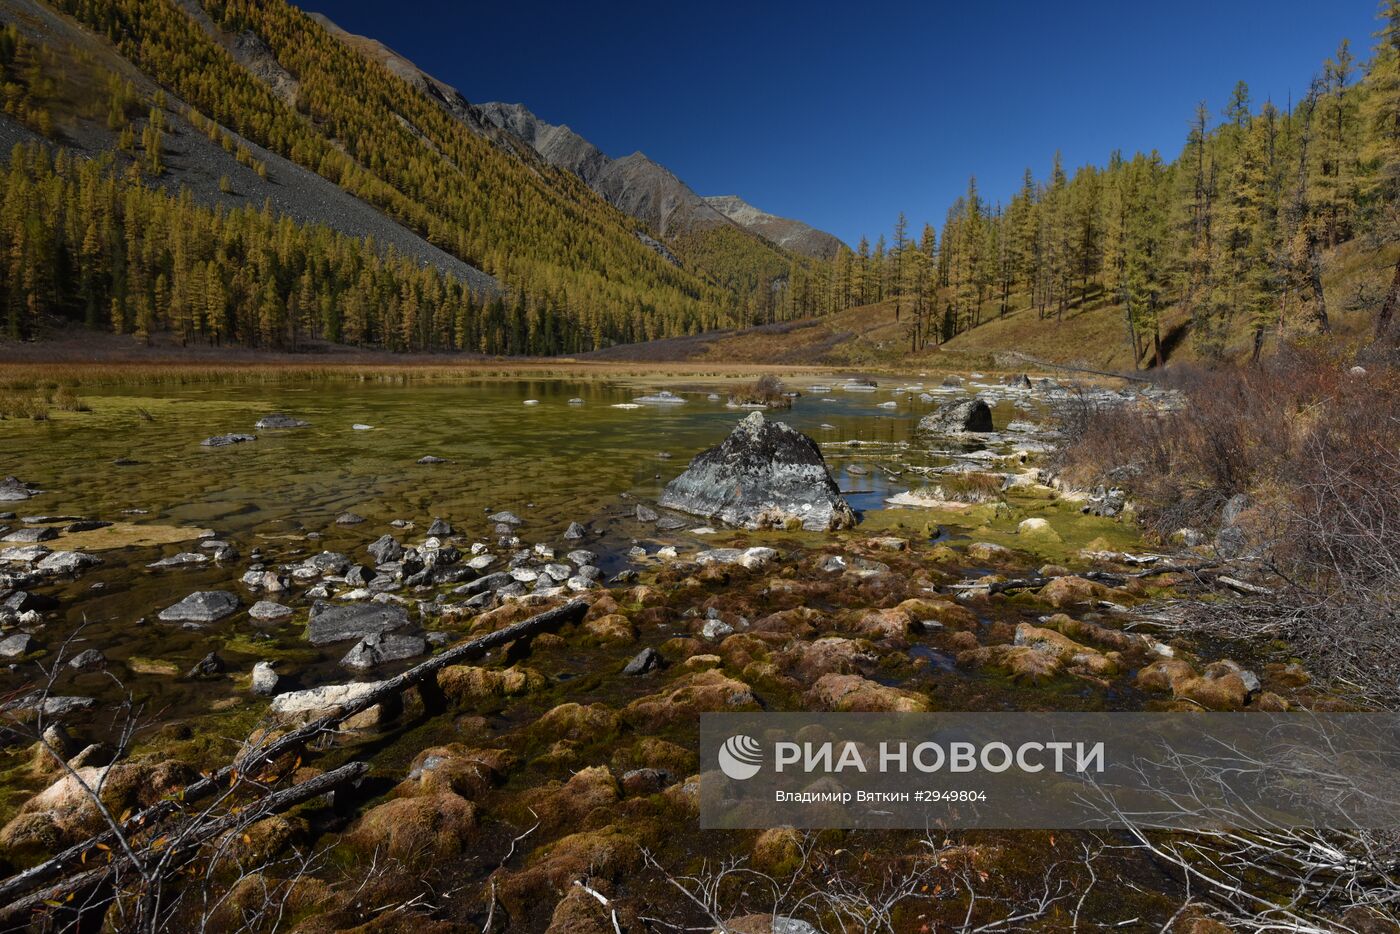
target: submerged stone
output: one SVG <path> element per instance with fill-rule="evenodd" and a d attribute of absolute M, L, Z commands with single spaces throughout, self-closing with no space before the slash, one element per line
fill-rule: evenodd
<path fill-rule="evenodd" d="M 255 435 L 235 433 L 228 434 L 210 437 L 201 442 L 202 446 L 211 447 L 218 447 L 227 446 L 255 441 L 256 437 Z"/>
<path fill-rule="evenodd" d="M 744 418 L 724 442 L 696 456 L 685 472 L 666 486 L 659 505 L 750 529 L 799 525 L 807 530 L 820 531 L 853 527 L 857 519 L 830 474 L 816 442 L 782 422 L 768 420 L 757 410 Z"/>
<path fill-rule="evenodd" d="M 272 413 L 258 420 L 255 424 L 256 429 L 291 429 L 308 427 L 310 423 L 303 420 L 279 413 Z"/>

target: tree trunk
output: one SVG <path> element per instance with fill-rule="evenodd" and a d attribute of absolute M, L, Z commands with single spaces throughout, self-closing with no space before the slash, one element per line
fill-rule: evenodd
<path fill-rule="evenodd" d="M 1308 277 L 1314 300 L 1314 319 L 1320 333 L 1330 333 L 1330 324 L 1322 285 L 1320 255 L 1317 243 L 1315 238 L 1309 237 Z"/>
<path fill-rule="evenodd" d="M 1400 258 L 1397 258 L 1394 275 L 1389 290 L 1380 310 L 1376 321 L 1375 336 L 1377 340 L 1383 339 L 1389 329 L 1391 322 L 1400 303 Z"/>

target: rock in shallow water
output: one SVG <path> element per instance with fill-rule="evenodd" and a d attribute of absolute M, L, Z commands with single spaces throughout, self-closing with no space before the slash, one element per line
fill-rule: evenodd
<path fill-rule="evenodd" d="M 96 556 L 80 552 L 66 551 L 57 551 L 44 557 L 36 564 L 36 569 L 42 573 L 54 575 L 77 574 L 86 568 L 101 564 L 102 560 Z"/>
<path fill-rule="evenodd" d="M 919 433 L 938 434 L 958 434 L 976 432 L 990 432 L 994 431 L 991 409 L 985 401 L 974 398 L 944 404 L 932 413 L 923 417 L 919 422 L 918 429 Z"/>
<path fill-rule="evenodd" d="M 251 678 L 251 692 L 260 696 L 272 696 L 276 694 L 280 681 L 280 677 L 273 668 L 272 664 L 266 661 L 260 661 L 254 665 Z"/>
<path fill-rule="evenodd" d="M 723 443 L 696 456 L 684 473 L 667 485 L 659 502 L 662 506 L 751 529 L 797 525 L 809 530 L 820 531 L 852 527 L 857 519 L 831 477 L 816 442 L 782 422 L 766 420 L 760 411 L 745 417 Z"/>
<path fill-rule="evenodd" d="M 644 674 L 660 667 L 662 662 L 661 656 L 655 648 L 647 647 L 630 660 L 623 669 L 623 674 L 635 676 Z"/>
<path fill-rule="evenodd" d="M 338 606 L 318 601 L 312 608 L 306 634 L 309 641 L 314 645 L 320 645 L 413 628 L 405 610 L 397 604 L 355 603 Z"/>
<path fill-rule="evenodd" d="M 0 657 L 9 658 L 18 658 L 38 649 L 38 644 L 28 633 L 15 633 L 0 640 Z"/>
<path fill-rule="evenodd" d="M 202 446 L 211 447 L 218 447 L 227 446 L 255 441 L 257 437 L 249 434 L 232 433 L 223 435 L 210 437 L 201 442 Z"/>
<path fill-rule="evenodd" d="M 291 429 L 309 427 L 309 422 L 279 413 L 272 413 L 258 420 L 254 427 L 258 429 Z"/>
<path fill-rule="evenodd" d="M 264 621 L 276 621 L 286 619 L 292 616 L 294 611 L 289 607 L 273 601 L 259 600 L 249 609 L 249 616 L 255 620 Z"/>
<path fill-rule="evenodd" d="M 57 529 L 49 527 L 38 527 L 36 528 L 21 528 L 6 534 L 2 540 L 7 543 L 28 544 L 49 541 L 57 538 L 59 534 Z"/>
<path fill-rule="evenodd" d="M 213 622 L 222 619 L 235 612 L 239 606 L 239 600 L 234 594 L 224 591 L 206 591 L 192 593 L 178 603 L 162 611 L 158 618 L 167 622 Z"/>
<path fill-rule="evenodd" d="M 17 502 L 26 500 L 42 492 L 31 485 L 13 476 L 6 476 L 0 483 L 0 502 Z"/>
<path fill-rule="evenodd" d="M 369 635 L 356 644 L 342 659 L 340 664 L 344 667 L 359 671 L 366 671 L 385 663 L 414 657 L 424 654 L 427 650 L 427 642 L 422 636 L 390 632 Z"/>

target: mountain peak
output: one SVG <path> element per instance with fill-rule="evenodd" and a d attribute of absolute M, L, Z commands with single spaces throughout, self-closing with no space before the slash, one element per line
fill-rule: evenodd
<path fill-rule="evenodd" d="M 843 242 L 830 234 L 812 227 L 801 221 L 785 218 L 765 212 L 750 204 L 737 195 L 706 196 L 705 201 L 714 209 L 742 227 L 758 234 L 791 251 L 820 259 L 832 259 Z"/>

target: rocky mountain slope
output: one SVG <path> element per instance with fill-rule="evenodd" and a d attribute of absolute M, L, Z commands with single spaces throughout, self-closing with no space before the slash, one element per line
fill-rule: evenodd
<path fill-rule="evenodd" d="M 701 197 L 672 172 L 639 151 L 615 160 L 567 126 L 545 123 L 522 104 L 492 102 L 479 105 L 478 110 L 494 124 L 526 142 L 550 164 L 574 173 L 617 208 L 643 221 L 658 237 L 667 238 L 732 223 L 781 247 L 809 258 L 830 259 L 841 241 L 802 222 L 761 212 L 734 196 Z"/>
<path fill-rule="evenodd" d="M 617 208 L 644 222 L 654 235 L 666 238 L 727 224 L 729 220 L 667 169 L 639 152 L 614 160 L 567 126 L 549 124 L 541 120 L 522 104 L 490 102 L 479 105 L 480 112 L 491 122 L 527 143 L 550 164 L 573 173 Z"/>
<path fill-rule="evenodd" d="M 842 243 L 838 238 L 798 220 L 780 217 L 760 210 L 735 195 L 705 197 L 708 204 L 739 225 L 760 235 L 784 248 L 802 255 L 825 260 L 833 259 Z"/>
<path fill-rule="evenodd" d="M 230 150 L 190 123 L 183 101 L 173 98 L 163 117 L 169 124 L 162 141 L 164 173 L 147 181 L 175 195 L 184 190 L 198 202 L 227 209 L 268 204 L 278 214 L 301 223 L 322 225 L 350 237 L 371 239 L 382 250 L 390 248 L 456 277 L 483 295 L 500 290 L 498 282 L 478 268 L 441 248 L 336 184 L 232 130 L 225 130 L 236 146 Z M 84 66 L 121 76 L 141 96 L 152 97 L 163 88 L 100 39 L 39 0 L 0 0 L 0 20 L 16 24 L 22 36 L 59 52 L 59 61 L 74 63 L 66 70 L 71 81 Z M 0 145 L 6 155 L 15 143 L 38 141 L 94 157 L 118 151 L 119 134 L 103 121 L 76 118 L 63 121 L 57 137 L 49 140 L 0 112 Z M 284 80 L 258 54 L 247 36 L 238 51 L 251 68 L 259 66 L 268 81 L 288 90 Z M 239 160 L 239 147 L 253 158 Z M 267 168 L 263 174 L 253 169 L 259 162 Z M 61 103 L 74 107 L 82 102 L 66 100 Z M 193 0 L 186 0 L 188 7 L 198 9 Z"/>

